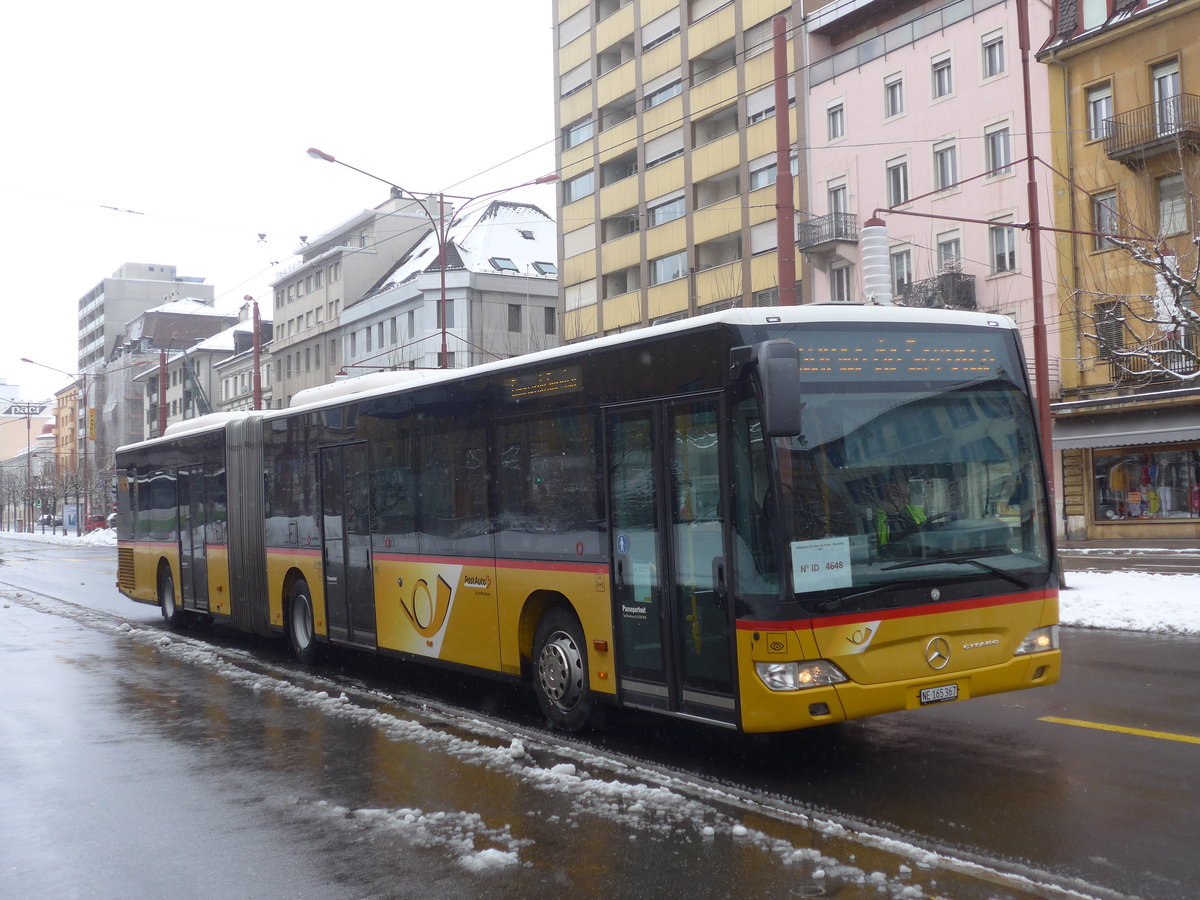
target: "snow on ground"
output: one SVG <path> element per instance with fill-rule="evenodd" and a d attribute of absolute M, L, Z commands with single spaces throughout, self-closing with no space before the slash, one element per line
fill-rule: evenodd
<path fill-rule="evenodd" d="M 1200 635 L 1200 575 L 1180 574 L 1153 574 L 1141 572 L 1072 572 L 1066 573 L 1067 589 L 1060 594 L 1060 619 L 1063 625 L 1104 629 Z M 0 532 L 3 536 L 38 541 L 94 545 L 116 545 L 115 531 L 102 528 L 82 537 L 53 533 L 39 529 L 34 534 Z"/>

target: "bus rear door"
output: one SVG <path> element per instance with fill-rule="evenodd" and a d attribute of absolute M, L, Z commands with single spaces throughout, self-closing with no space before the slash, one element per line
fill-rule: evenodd
<path fill-rule="evenodd" d="M 180 554 L 179 559 L 181 604 L 184 609 L 208 612 L 209 606 L 203 468 L 199 464 L 178 469 L 178 511 Z"/>
<path fill-rule="evenodd" d="M 376 645 L 376 622 L 370 527 L 367 445 L 364 441 L 349 444 L 320 448 L 322 534 L 326 612 L 330 639 L 373 649 Z"/>
<path fill-rule="evenodd" d="M 731 640 L 732 618 L 724 588 L 726 538 L 721 506 L 720 477 L 724 456 L 719 397 L 710 397 L 615 408 L 606 411 L 605 425 L 615 623 L 619 698 L 626 704 L 727 723 L 736 722 Z"/>

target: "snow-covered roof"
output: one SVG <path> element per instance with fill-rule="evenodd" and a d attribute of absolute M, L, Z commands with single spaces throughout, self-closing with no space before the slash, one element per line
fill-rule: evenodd
<path fill-rule="evenodd" d="M 229 316 L 229 312 L 221 312 L 215 309 L 212 302 L 194 298 L 178 298 L 149 309 L 145 312 L 223 316 Z"/>
<path fill-rule="evenodd" d="M 235 349 L 235 334 L 240 332 L 251 333 L 253 329 L 253 322 L 248 320 L 236 323 L 235 325 L 199 342 L 187 352 L 202 351 L 226 351 L 232 353 Z"/>
<path fill-rule="evenodd" d="M 551 280 L 557 278 L 557 241 L 555 223 L 544 211 L 534 205 L 494 199 L 484 206 L 455 217 L 447 229 L 447 270 L 464 270 L 479 274 L 515 274 Z M 371 293 L 377 293 L 403 283 L 422 271 L 436 271 L 438 260 L 438 238 L 431 227 L 422 238 L 380 281 Z"/>

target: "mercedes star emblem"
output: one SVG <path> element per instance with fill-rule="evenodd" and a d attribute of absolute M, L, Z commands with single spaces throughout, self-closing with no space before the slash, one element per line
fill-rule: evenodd
<path fill-rule="evenodd" d="M 935 637 L 930 640 L 926 646 L 926 661 L 932 669 L 941 670 L 950 662 L 950 645 L 944 637 Z"/>

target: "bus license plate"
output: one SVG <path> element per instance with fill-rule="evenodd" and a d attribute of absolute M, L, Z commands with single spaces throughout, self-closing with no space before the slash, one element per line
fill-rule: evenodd
<path fill-rule="evenodd" d="M 919 696 L 920 705 L 924 705 L 955 700 L 958 698 L 958 684 L 950 684 L 939 686 L 926 688 L 921 690 Z"/>

